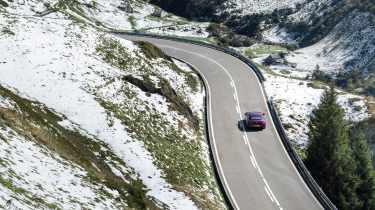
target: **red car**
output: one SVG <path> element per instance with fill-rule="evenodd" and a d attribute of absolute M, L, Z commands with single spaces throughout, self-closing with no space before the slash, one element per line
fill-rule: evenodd
<path fill-rule="evenodd" d="M 266 127 L 266 121 L 264 117 L 265 115 L 265 113 L 259 112 L 246 112 L 245 115 L 245 126 L 249 129 L 259 128 L 260 129 L 265 129 Z"/>

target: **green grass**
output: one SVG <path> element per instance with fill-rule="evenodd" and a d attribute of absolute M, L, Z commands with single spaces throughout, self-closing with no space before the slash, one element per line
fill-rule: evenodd
<path fill-rule="evenodd" d="M 165 59 L 170 60 L 170 57 L 166 55 L 163 51 L 154 45 L 148 42 L 144 41 L 135 41 L 136 45 L 140 48 L 147 58 L 152 59 L 162 58 Z"/>
<path fill-rule="evenodd" d="M 6 27 L 4 27 L 1 31 L 2 34 L 7 34 L 13 36 L 16 34 L 10 29 Z"/>
<path fill-rule="evenodd" d="M 134 31 L 136 29 L 137 25 L 136 20 L 134 16 L 130 15 L 128 18 L 129 23 L 131 24 L 131 27 Z"/>
<path fill-rule="evenodd" d="M 187 81 L 186 81 L 189 86 L 189 88 L 190 86 L 193 92 L 197 92 L 199 89 L 199 85 L 200 85 L 198 80 L 196 76 L 194 75 L 192 74 L 194 73 L 189 73 L 191 74 L 187 74 Z"/>
<path fill-rule="evenodd" d="M 122 46 L 120 42 L 118 40 L 101 38 L 100 41 L 96 47 L 96 50 L 99 55 L 101 55 L 105 62 L 110 63 L 110 64 L 121 69 L 130 69 L 132 66 L 137 65 L 133 62 L 134 60 L 129 55 L 126 48 Z M 142 65 L 139 62 L 138 65 Z M 117 56 L 117 55 L 121 55 L 122 56 Z"/>
<path fill-rule="evenodd" d="M 141 51 L 148 59 L 143 59 L 139 54 L 138 58 L 133 58 L 129 55 L 127 50 L 118 40 L 109 38 L 101 38 L 97 45 L 96 50 L 98 54 L 102 56 L 105 61 L 113 66 L 128 72 L 129 73 L 141 73 L 147 76 L 156 76 L 153 67 L 154 63 L 149 60 L 161 58 L 165 60 L 164 64 L 168 66 L 172 69 L 178 74 L 184 77 L 188 85 L 194 92 L 198 91 L 199 84 L 199 80 L 194 76 L 194 72 L 185 72 L 172 62 L 170 57 L 154 45 L 148 42 L 135 42 Z M 135 72 L 129 70 L 136 68 Z"/>
<path fill-rule="evenodd" d="M 5 187 L 9 189 L 13 192 L 17 194 L 26 194 L 27 191 L 22 188 L 17 187 L 13 184 L 12 180 L 8 179 L 6 179 L 0 176 L 0 183 Z"/>
<path fill-rule="evenodd" d="M 156 21 L 163 21 L 163 18 L 154 16 L 152 15 L 148 15 L 144 18 L 146 19 Z"/>
<path fill-rule="evenodd" d="M 254 51 L 250 49 L 246 49 L 244 52 L 245 56 L 251 59 L 258 57 L 257 56 L 255 53 L 256 52 L 252 52 Z"/>
<path fill-rule="evenodd" d="M 138 87 L 144 92 L 152 94 L 157 94 L 165 98 L 169 103 L 169 108 L 177 112 L 185 117 L 189 120 L 189 124 L 192 128 L 197 129 L 199 128 L 199 119 L 195 116 L 190 108 L 188 103 L 179 95 L 176 92 L 171 86 L 167 80 L 163 78 L 159 78 L 158 88 L 147 76 L 143 76 L 142 80 L 129 75 L 125 76 L 122 80 L 128 82 Z"/>
<path fill-rule="evenodd" d="M 90 22 L 91 21 L 85 14 L 82 8 L 81 9 L 81 5 L 78 1 L 74 0 L 60 0 L 52 6 L 52 9 L 59 11 L 69 16 L 70 18 L 78 23 L 85 24 L 89 21 Z M 68 9 L 74 13 L 68 12 L 67 12 Z"/>
<path fill-rule="evenodd" d="M 6 1 L 2 0 L 0 0 L 0 7 L 8 7 L 9 5 Z"/>
<path fill-rule="evenodd" d="M 18 195 L 17 199 L 22 200 L 23 200 L 22 197 L 23 196 L 28 200 L 24 200 L 24 202 L 28 203 L 31 201 L 33 201 L 34 202 L 29 204 L 33 205 L 35 208 L 39 208 L 46 207 L 50 209 L 61 210 L 61 209 L 58 205 L 44 201 L 45 200 L 41 198 L 24 189 L 20 187 L 15 186 L 15 185 L 11 179 L 4 178 L 0 173 L 0 185 L 1 185 L 6 188 Z"/>
<path fill-rule="evenodd" d="M 307 83 L 307 87 L 308 87 L 316 89 L 322 89 L 326 87 L 324 86 L 319 82 L 315 81 L 311 81 L 313 82 L 309 82 Z"/>
<path fill-rule="evenodd" d="M 76 0 L 60 0 L 52 6 L 51 9 L 58 11 L 70 17 L 70 19 L 76 22 L 81 24 L 80 27 L 85 27 L 86 25 L 90 25 L 95 28 L 100 29 L 110 29 L 103 24 L 103 23 L 98 20 L 97 19 L 88 17 L 85 12 L 82 8 L 83 5 L 79 2 Z M 97 4 L 93 2 L 90 6 L 95 8 L 96 5 Z"/>
<path fill-rule="evenodd" d="M 272 54 L 280 52 L 285 52 L 289 51 L 285 48 L 281 46 L 277 45 L 271 45 L 261 44 L 257 44 L 256 46 L 248 48 L 244 52 L 246 56 L 250 58 L 254 58 L 267 54 Z"/>
<path fill-rule="evenodd" d="M 0 166 L 5 167 L 7 166 L 7 161 L 0 159 Z M 0 139 L 6 141 L 4 142 L 8 141 L 4 139 L 6 138 L 3 138 L 1 135 L 0 138 Z"/>
<path fill-rule="evenodd" d="M 165 177 L 167 181 L 173 185 L 175 189 L 191 194 L 193 199 L 197 205 L 207 208 L 215 206 L 216 204 L 203 199 L 204 193 L 199 191 L 205 186 L 209 186 L 214 193 L 215 186 L 213 175 L 207 175 L 205 171 L 210 171 L 210 165 L 208 165 L 202 160 L 200 151 L 202 151 L 201 142 L 203 139 L 202 133 L 197 133 L 195 139 L 191 139 L 184 135 L 177 129 L 172 126 L 170 122 L 165 120 L 161 114 L 154 110 L 150 109 L 144 112 L 140 112 L 129 106 L 125 103 L 120 105 L 112 103 L 109 101 L 100 100 L 102 106 L 114 113 L 116 118 L 120 119 L 127 129 L 132 135 L 132 138 L 138 139 L 143 141 L 148 151 L 150 151 L 156 162 L 156 165 L 165 172 Z"/>
<path fill-rule="evenodd" d="M 115 103 L 97 95 L 98 102 L 107 110 L 108 110 L 125 125 L 132 138 L 143 141 L 147 150 L 151 153 L 155 160 L 155 164 L 165 173 L 165 178 L 176 190 L 184 192 L 191 197 L 194 202 L 203 209 L 217 209 L 221 202 L 221 195 L 218 194 L 217 187 L 211 166 L 205 162 L 201 153 L 202 149 L 202 144 L 204 140 L 202 123 L 192 128 L 189 125 L 192 119 L 186 116 L 188 123 L 176 120 L 179 127 L 173 126 L 173 122 L 167 121 L 163 114 L 159 112 L 152 107 L 136 97 L 136 93 L 131 88 L 135 86 L 146 92 L 162 95 L 169 102 L 171 110 L 175 110 L 184 116 L 186 111 L 179 109 L 188 107 L 181 96 L 174 90 L 171 87 L 168 81 L 163 78 L 154 70 L 153 65 L 159 65 L 163 63 L 173 69 L 179 74 L 186 76 L 186 82 L 192 87 L 198 88 L 200 83 L 198 79 L 192 75 L 192 71 L 187 73 L 180 69 L 159 49 L 147 42 L 138 42 L 138 45 L 147 59 L 139 57 L 135 58 L 129 56 L 126 49 L 116 40 L 107 39 L 102 40 L 98 43 L 97 50 L 104 60 L 113 66 L 118 68 L 125 72 L 138 75 L 137 80 L 132 80 L 130 75 L 123 78 L 124 82 L 120 93 L 125 97 L 124 101 L 119 103 Z M 192 129 L 193 133 L 187 137 L 181 130 L 184 129 Z M 157 77 L 160 84 L 155 84 L 150 80 L 150 76 Z M 159 64 L 152 61 L 157 58 L 161 58 L 165 61 L 159 61 Z M 208 194 L 212 194 L 216 197 L 212 199 L 206 198 Z M 137 107 L 142 107 L 146 107 L 144 111 L 138 111 Z M 209 190 L 202 190 L 205 186 L 209 186 Z"/>
<path fill-rule="evenodd" d="M 39 144 L 46 146 L 49 150 L 54 152 L 64 159 L 80 166 L 85 169 L 88 175 L 85 179 L 95 184 L 100 183 L 113 190 L 116 190 L 119 194 L 118 200 L 120 204 L 125 202 L 130 207 L 138 209 L 155 208 L 154 204 L 146 195 L 145 187 L 140 180 L 133 178 L 135 174 L 126 174 L 127 182 L 113 173 L 109 165 L 111 163 L 112 167 L 119 165 L 128 168 L 122 160 L 113 153 L 111 149 L 105 144 L 95 139 L 91 139 L 77 131 L 64 128 L 58 122 L 65 118 L 52 112 L 42 104 L 22 98 L 5 88 L 0 86 L 0 96 L 4 97 L 15 102 L 18 111 L 14 110 L 0 109 L 0 121 L 4 121 L 11 128 L 27 138 L 30 134 Z M 101 194 L 108 195 L 105 191 L 100 191 Z"/>
<path fill-rule="evenodd" d="M 291 71 L 285 70 L 281 70 L 280 73 L 277 72 L 273 70 L 269 67 L 255 62 L 254 63 L 262 72 L 275 76 L 286 78 L 302 81 L 306 81 L 307 80 L 299 77 L 298 77 L 290 75 L 291 73 Z M 323 84 L 317 81 L 312 81 L 318 84 L 317 85 L 321 84 L 321 85 Z"/>
<path fill-rule="evenodd" d="M 288 75 L 292 73 L 288 70 L 282 69 L 280 72 L 281 74 Z"/>
<path fill-rule="evenodd" d="M 199 91 L 200 89 L 199 87 L 203 85 L 200 80 L 197 74 L 196 75 L 197 70 L 193 69 L 193 71 L 189 72 L 184 71 L 178 67 L 175 63 L 170 62 L 169 64 L 168 62 L 169 67 L 175 71 L 177 73 L 185 77 L 185 81 L 194 93 L 195 92 Z"/>
<path fill-rule="evenodd" d="M 162 58 L 167 66 L 172 69 L 178 74 L 184 76 L 189 87 L 194 91 L 198 91 L 199 81 L 193 72 L 186 72 L 177 67 L 166 54 L 154 45 L 148 42 L 135 42 L 139 47 L 147 59 L 143 61 L 149 65 L 143 65 L 134 73 L 143 74 L 143 84 L 138 84 L 140 85 L 147 86 L 151 88 L 156 85 L 151 82 L 148 78 L 151 76 L 157 77 L 159 81 L 160 91 L 156 92 L 166 98 L 170 104 L 171 109 L 176 111 L 188 118 L 192 123 L 195 128 L 199 126 L 199 122 L 196 116 L 194 116 L 189 106 L 188 102 L 185 101 L 183 96 L 179 95 L 176 91 L 172 89 L 168 81 L 155 73 L 151 67 L 155 64 L 150 63 L 150 59 Z M 139 60 L 130 57 L 126 50 L 117 40 L 111 39 L 102 39 L 96 49 L 106 62 L 125 71 L 132 69 L 139 64 L 144 63 Z"/>
<path fill-rule="evenodd" d="M 307 156 L 306 151 L 306 149 L 295 146 L 294 147 L 294 148 L 296 152 L 301 159 L 301 160 L 305 160 L 306 158 L 306 154 Z"/>
<path fill-rule="evenodd" d="M 354 111 L 358 112 L 362 110 L 363 108 L 360 106 L 354 106 L 353 110 L 354 108 Z"/>

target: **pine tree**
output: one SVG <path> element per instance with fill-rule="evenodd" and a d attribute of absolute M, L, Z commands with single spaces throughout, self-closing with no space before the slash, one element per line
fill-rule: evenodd
<path fill-rule="evenodd" d="M 367 143 L 363 132 L 358 129 L 354 129 L 354 133 L 351 136 L 351 147 L 353 151 L 353 157 L 356 163 L 356 172 L 360 179 L 360 183 L 358 187 L 357 192 L 358 197 L 362 202 L 362 204 L 358 210 L 375 210 L 375 176 L 374 169 L 372 163 L 370 150 Z"/>
<path fill-rule="evenodd" d="M 313 111 L 309 125 L 309 144 L 307 148 L 307 156 L 305 161 L 306 165 L 310 172 L 326 194 L 337 207 L 342 210 L 357 209 L 361 204 L 356 194 L 356 190 L 360 181 L 355 174 L 355 163 L 352 157 L 352 152 L 349 143 L 348 129 L 347 124 L 344 119 L 344 113 L 340 106 L 336 103 L 336 94 L 332 86 L 329 90 L 326 90 L 322 96 L 319 106 Z"/>

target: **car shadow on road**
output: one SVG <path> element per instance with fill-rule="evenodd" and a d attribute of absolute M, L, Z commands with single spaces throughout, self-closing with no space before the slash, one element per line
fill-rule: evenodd
<path fill-rule="evenodd" d="M 246 120 L 242 119 L 243 120 L 238 121 L 237 125 L 239 130 L 242 132 L 256 132 L 261 130 L 262 129 L 256 128 L 247 128 L 249 127 L 245 126 Z"/>

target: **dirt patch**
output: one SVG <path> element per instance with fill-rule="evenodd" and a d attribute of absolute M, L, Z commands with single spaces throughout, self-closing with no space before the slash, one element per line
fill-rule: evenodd
<path fill-rule="evenodd" d="M 371 116 L 375 116 L 375 97 L 370 96 L 366 98 L 366 103 L 368 110 L 368 111 Z"/>

